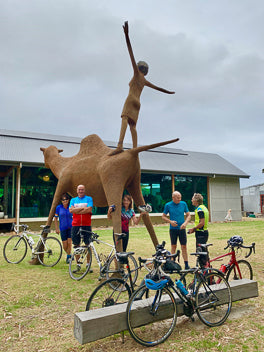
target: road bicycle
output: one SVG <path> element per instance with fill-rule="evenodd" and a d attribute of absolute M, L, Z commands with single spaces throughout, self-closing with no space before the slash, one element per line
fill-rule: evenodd
<path fill-rule="evenodd" d="M 223 273 L 227 280 L 230 281 L 246 278 L 252 281 L 253 277 L 253 270 L 251 264 L 247 260 L 243 259 L 236 260 L 238 259 L 236 257 L 238 252 L 242 249 L 249 249 L 249 252 L 245 256 L 246 259 L 252 254 L 252 250 L 255 254 L 255 243 L 253 243 L 249 246 L 244 246 L 242 237 L 238 236 L 232 236 L 227 242 L 227 246 L 223 249 L 225 250 L 229 248 L 232 250 L 225 254 L 216 257 L 210 260 L 209 254 L 208 247 L 213 245 L 211 243 L 207 244 L 199 244 L 197 250 L 207 252 L 206 256 L 201 260 L 197 259 L 197 264 L 201 267 L 208 268 L 212 268 L 212 263 L 219 261 L 226 257 L 230 257 L 228 264 L 222 264 L 219 270 Z"/>
<path fill-rule="evenodd" d="M 74 248 L 73 253 L 71 256 L 69 263 L 69 273 L 71 278 L 78 281 L 84 278 L 90 270 L 92 261 L 92 253 L 93 253 L 99 268 L 100 273 L 99 277 L 99 281 L 103 278 L 109 279 L 112 275 L 121 277 L 125 274 L 125 270 L 123 265 L 117 260 L 117 254 L 115 245 L 107 243 L 99 239 L 99 235 L 95 233 L 80 228 L 79 232 L 81 238 L 81 242 L 83 242 L 84 233 L 89 233 L 90 237 L 90 241 L 88 245 L 83 244 Z M 110 252 L 106 255 L 102 253 L 98 253 L 94 244 L 102 244 L 110 248 Z M 137 268 L 137 262 L 135 258 L 130 254 L 128 258 L 131 268 Z M 133 270 L 132 279 L 134 284 L 136 282 L 138 274 L 136 270 Z M 121 240 L 127 236 L 126 234 L 114 234 L 118 238 L 117 242 Z"/>
<path fill-rule="evenodd" d="M 28 245 L 32 253 L 32 257 L 36 256 L 42 265 L 48 267 L 52 267 L 58 263 L 62 255 L 62 246 L 60 242 L 57 238 L 51 236 L 45 237 L 41 235 L 46 234 L 50 231 L 45 226 L 41 226 L 43 229 L 42 233 L 43 234 L 37 235 L 39 237 L 36 245 L 31 235 L 36 235 L 28 230 L 29 226 L 24 224 L 20 225 L 14 225 L 13 229 L 17 234 L 12 236 L 4 243 L 3 253 L 5 260 L 9 263 L 14 264 L 18 264 L 26 257 Z M 19 233 L 19 228 L 22 228 L 22 233 Z"/>
<path fill-rule="evenodd" d="M 164 273 L 161 267 L 167 260 L 168 255 L 161 250 L 153 259 L 154 268 L 152 272 L 145 277 L 145 285 L 137 289 L 131 296 L 128 303 L 126 313 L 128 328 L 131 335 L 136 341 L 145 346 L 153 346 L 164 342 L 171 334 L 175 326 L 177 318 L 177 311 L 176 304 L 183 303 L 183 313 L 192 319 L 195 312 L 201 321 L 208 326 L 218 326 L 224 323 L 230 314 L 232 303 L 232 299 L 231 290 L 228 282 L 220 271 L 212 270 L 206 273 L 200 268 L 193 268 L 181 271 L 183 276 L 190 273 L 193 275 L 195 283 L 188 292 L 179 279 L 174 283 L 170 276 Z M 204 255 L 204 252 L 198 252 L 197 256 Z M 217 283 L 220 276 L 222 281 Z"/>

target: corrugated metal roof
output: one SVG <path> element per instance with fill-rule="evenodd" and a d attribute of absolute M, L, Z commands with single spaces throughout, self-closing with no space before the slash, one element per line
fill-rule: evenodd
<path fill-rule="evenodd" d="M 210 175 L 235 176 L 245 178 L 250 176 L 217 154 L 187 151 L 179 149 L 161 147 L 152 150 L 140 153 L 141 171 L 146 172 L 165 173 L 195 175 Z M 21 162 L 25 165 L 44 165 L 43 153 L 40 151 L 40 147 L 47 147 L 54 144 L 57 148 L 64 150 L 62 156 L 69 157 L 75 155 L 79 150 L 79 145 L 82 138 L 46 134 L 5 130 L 4 130 L 0 130 L 0 164 L 17 164 Z M 108 147 L 115 147 L 116 143 L 109 141 L 103 141 Z M 125 148 L 130 148 L 130 145 L 125 145 Z"/>

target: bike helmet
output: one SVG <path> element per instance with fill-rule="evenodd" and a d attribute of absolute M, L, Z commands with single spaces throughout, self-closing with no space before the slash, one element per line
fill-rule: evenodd
<path fill-rule="evenodd" d="M 145 281 L 146 286 L 148 289 L 155 290 L 159 290 L 163 288 L 164 288 L 169 281 L 169 280 L 165 278 L 166 279 L 161 279 L 157 281 L 155 281 L 151 279 L 146 278 Z"/>
<path fill-rule="evenodd" d="M 243 238 L 239 236 L 235 235 L 236 236 L 232 236 L 227 242 L 229 246 L 233 247 L 237 247 L 243 244 Z"/>

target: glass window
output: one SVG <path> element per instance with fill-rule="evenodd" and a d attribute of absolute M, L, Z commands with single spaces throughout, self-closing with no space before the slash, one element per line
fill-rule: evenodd
<path fill-rule="evenodd" d="M 172 186 L 172 182 L 171 175 L 157 174 L 153 174 L 141 173 L 141 187 L 143 195 L 145 202 L 151 204 L 153 213 L 162 213 L 164 208 L 165 204 L 171 200 Z"/>
<path fill-rule="evenodd" d="M 57 181 L 56 177 L 52 174 L 51 170 L 45 168 L 27 167 L 23 166 L 21 170 L 21 184 L 20 207 L 20 217 L 47 217 L 49 213 L 55 191 L 56 189 Z"/>
<path fill-rule="evenodd" d="M 194 211 L 196 209 L 195 208 L 192 204 L 191 200 L 194 193 L 201 193 L 204 199 L 204 205 L 207 206 L 207 177 L 203 176 L 193 176 L 179 175 L 175 175 L 174 177 L 175 191 L 179 191 L 182 195 L 182 200 L 186 202 L 190 211 Z"/>

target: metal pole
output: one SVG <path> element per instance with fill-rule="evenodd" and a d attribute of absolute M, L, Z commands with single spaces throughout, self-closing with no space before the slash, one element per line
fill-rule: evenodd
<path fill-rule="evenodd" d="M 17 168 L 17 182 L 16 203 L 16 224 L 19 225 L 20 203 L 20 198 L 21 180 L 21 172 L 22 164 L 21 162 Z"/>

